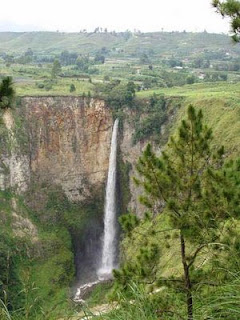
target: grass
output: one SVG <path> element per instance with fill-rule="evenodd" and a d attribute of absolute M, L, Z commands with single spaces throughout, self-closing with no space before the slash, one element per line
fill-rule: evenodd
<path fill-rule="evenodd" d="M 157 306 L 153 299 L 144 291 L 144 289 L 139 287 L 133 283 L 129 285 L 133 298 L 130 302 L 128 297 L 123 295 L 124 294 L 119 294 L 118 298 L 119 304 L 113 310 L 102 315 L 93 317 L 93 319 L 110 320 L 134 320 L 138 319 L 145 320 L 155 320 L 159 319 L 159 318 L 156 312 Z"/>
<path fill-rule="evenodd" d="M 220 319 L 238 320 L 240 317 L 240 279 L 239 274 L 232 274 L 230 280 L 212 292 L 213 293 L 208 295 L 201 301 L 198 296 L 195 297 L 196 301 L 196 320 L 208 319 L 209 320 L 222 320 Z"/>
<path fill-rule="evenodd" d="M 172 301 L 170 309 L 161 308 L 161 297 L 167 295 L 167 290 L 157 291 L 151 295 L 141 286 L 139 286 L 134 283 L 129 283 L 129 290 L 132 298 L 122 293 L 119 293 L 115 304 L 109 304 L 109 307 L 105 306 L 104 311 L 98 315 L 93 315 L 97 310 L 101 310 L 100 305 L 93 310 L 93 314 L 90 310 L 86 311 L 86 315 L 92 316 L 91 319 L 106 320 L 134 320 L 138 319 L 145 320 L 156 320 L 160 319 L 169 320 L 173 320 L 186 319 L 184 300 L 169 297 Z M 194 315 L 194 319 L 199 320 L 207 319 L 210 320 L 219 320 L 223 319 L 230 320 L 238 320 L 240 317 L 240 279 L 239 274 L 232 274 L 231 278 L 224 284 L 215 288 L 211 288 L 203 294 L 196 292 L 194 296 L 195 306 Z M 172 308 L 175 304 L 175 309 Z"/>
<path fill-rule="evenodd" d="M 160 277 L 168 277 L 172 275 L 179 276 L 182 272 L 182 267 L 179 262 L 181 258 L 179 250 L 179 233 L 173 230 L 166 232 L 158 232 L 161 230 L 168 230 L 173 228 L 170 225 L 168 220 L 162 215 L 158 215 L 153 225 L 151 222 L 145 222 L 136 228 L 135 232 L 129 237 L 125 237 L 122 242 L 122 252 L 124 252 L 124 257 L 129 261 L 135 261 L 136 256 L 139 252 L 139 248 L 150 246 L 150 244 L 157 244 L 161 243 L 160 256 L 157 269 L 158 270 L 157 275 Z M 151 289 L 151 286 L 148 287 Z"/>
<path fill-rule="evenodd" d="M 88 79 L 81 79 L 80 74 L 78 78 L 74 77 L 70 78 L 62 78 L 58 77 L 55 81 L 51 79 L 51 65 L 44 65 L 40 68 L 35 65 L 15 65 L 8 67 L 2 64 L 0 64 L 1 75 L 9 75 L 13 77 L 15 84 L 16 92 L 18 96 L 25 96 L 27 95 L 32 96 L 61 95 L 83 95 L 83 93 L 87 94 L 88 92 L 93 90 L 94 85 L 89 82 Z M 76 91 L 70 92 L 70 84 L 74 84 Z M 69 67 L 62 67 L 63 72 L 68 71 Z M 38 88 L 42 83 L 45 87 L 43 88 Z M 50 88 L 47 88 L 48 84 L 52 84 Z"/>
<path fill-rule="evenodd" d="M 84 92 L 86 96 L 89 91 L 91 92 L 93 88 L 93 84 L 92 84 L 87 81 L 82 81 L 74 79 L 58 79 L 56 84 L 53 84 L 51 89 L 49 90 L 44 89 L 46 88 L 41 89 L 37 87 L 36 83 L 42 83 L 44 82 L 40 80 L 23 83 L 16 83 L 16 91 L 18 96 L 46 96 L 50 95 L 69 96 L 76 96 L 83 95 Z M 70 86 L 72 83 L 76 87 L 76 91 L 72 92 L 70 92 Z"/>
<path fill-rule="evenodd" d="M 138 92 L 137 96 L 141 98 L 146 98 L 150 97 L 154 94 L 163 94 L 167 96 L 178 96 L 188 98 L 193 98 L 196 100 L 200 98 L 212 97 L 219 98 L 227 98 L 236 97 L 240 99 L 240 87 L 238 83 L 233 84 L 224 82 L 214 82 L 209 83 L 199 83 L 191 85 L 187 85 L 180 87 L 154 89 Z"/>
<path fill-rule="evenodd" d="M 113 285 L 111 282 L 109 283 L 101 283 L 95 287 L 90 296 L 87 300 L 87 303 L 89 307 L 96 305 L 108 303 L 109 302 L 108 295 Z"/>
<path fill-rule="evenodd" d="M 21 53 L 26 51 L 29 47 L 38 52 L 42 52 L 44 47 L 45 52 L 52 53 L 59 53 L 67 48 L 70 51 L 76 51 L 80 53 L 87 53 L 90 51 L 95 51 L 105 46 L 107 47 L 121 44 L 122 40 L 111 34 L 97 34 L 91 33 L 87 34 L 81 33 L 71 33 L 49 32 L 27 32 L 29 33 L 21 32 L 16 33 L 8 32 L 0 32 L 1 52 L 7 51 L 11 53 L 12 52 L 17 52 Z"/>
<path fill-rule="evenodd" d="M 0 298 L 0 316 L 2 320 L 12 320 L 11 316 L 7 308 L 5 303 Z"/>
<path fill-rule="evenodd" d="M 240 142 L 239 138 L 240 134 L 240 88 L 239 84 L 221 83 L 207 83 L 205 84 L 200 84 L 188 85 L 181 87 L 143 91 L 137 94 L 138 98 L 146 99 L 150 98 L 154 93 L 168 97 L 171 101 L 172 96 L 176 99 L 181 98 L 178 102 L 182 104 L 178 110 L 176 123 L 172 125 L 172 133 L 174 133 L 175 128 L 179 126 L 180 121 L 185 117 L 188 104 L 193 104 L 194 106 L 203 110 L 204 119 L 207 125 L 213 128 L 214 140 L 215 145 L 218 146 L 224 145 L 228 156 L 232 157 L 239 156 L 240 152 Z"/>

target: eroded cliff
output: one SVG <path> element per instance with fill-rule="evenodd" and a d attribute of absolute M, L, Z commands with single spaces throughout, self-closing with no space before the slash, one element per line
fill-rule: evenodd
<path fill-rule="evenodd" d="M 106 107 L 104 101 L 91 99 L 90 101 L 81 98 L 69 97 L 50 97 L 46 98 L 32 97 L 26 97 L 21 101 L 25 109 L 28 127 L 30 146 L 30 166 L 32 174 L 39 182 L 49 182 L 61 186 L 69 199 L 74 202 L 86 199 L 91 194 L 91 188 L 98 189 L 104 184 L 108 166 L 109 150 L 111 137 L 112 121 L 111 113 Z"/>
<path fill-rule="evenodd" d="M 12 143 L 4 155 L 4 164 L 10 168 L 4 179 L 2 176 L 2 188 L 10 186 L 16 188 L 20 193 L 24 193 L 33 184 L 47 184 L 60 186 L 70 201 L 76 202 L 81 201 L 90 196 L 92 189 L 96 190 L 101 188 L 105 181 L 108 164 L 112 125 L 112 115 L 103 100 L 91 99 L 90 100 L 77 97 L 26 97 L 22 98 L 20 107 L 16 109 L 15 115 L 9 111 L 5 112 L 3 117 L 8 133 L 8 141 Z M 18 133 L 14 129 L 15 123 L 14 119 L 20 116 L 24 118 L 21 130 L 27 138 L 24 149 Z"/>
<path fill-rule="evenodd" d="M 35 208 L 44 208 L 44 203 L 49 189 L 57 187 L 65 194 L 70 202 L 76 203 L 83 202 L 98 193 L 103 193 L 107 174 L 113 119 L 112 111 L 103 100 L 78 97 L 54 96 L 49 97 L 23 97 L 15 111 L 6 111 L 3 116 L 8 144 L 2 155 L 2 166 L 0 180 L 2 189 L 11 187 L 21 194 L 31 191 L 31 205 Z M 129 164 L 128 179 L 129 194 L 128 199 L 128 209 L 140 215 L 144 212 L 144 208 L 138 201 L 140 190 L 133 184 L 132 177 L 137 174 L 135 168 L 136 163 L 148 141 L 143 141 L 133 144 L 133 137 L 135 129 L 133 120 L 136 115 L 136 111 L 126 110 L 119 141 L 122 162 Z M 155 151 L 160 152 L 158 144 L 156 144 Z"/>

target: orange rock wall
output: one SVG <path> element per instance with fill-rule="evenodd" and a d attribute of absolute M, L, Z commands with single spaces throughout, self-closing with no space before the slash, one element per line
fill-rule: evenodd
<path fill-rule="evenodd" d="M 90 196 L 93 186 L 95 190 L 102 187 L 105 182 L 107 173 L 110 148 L 112 125 L 113 125 L 111 112 L 105 105 L 104 100 L 91 99 L 76 97 L 24 97 L 21 102 L 26 116 L 27 129 L 29 137 L 30 163 L 31 176 L 39 182 L 46 182 L 61 186 L 70 201 L 80 201 Z"/>

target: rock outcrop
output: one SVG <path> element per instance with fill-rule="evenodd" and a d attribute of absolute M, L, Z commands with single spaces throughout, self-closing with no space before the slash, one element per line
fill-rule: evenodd
<path fill-rule="evenodd" d="M 103 190 L 106 182 L 113 122 L 112 113 L 103 100 L 69 96 L 52 96 L 48 97 L 22 97 L 20 106 L 16 109 L 14 116 L 11 111 L 7 111 L 3 117 L 10 145 L 7 154 L 3 155 L 4 164 L 8 169 L 7 176 L 2 167 L 0 173 L 0 185 L 1 189 L 11 186 L 20 194 L 32 189 L 32 185 L 45 186 L 58 186 L 71 202 L 80 202 L 89 198 L 92 194 Z M 146 140 L 133 145 L 132 138 L 135 129 L 132 120 L 136 111 L 125 110 L 127 115 L 120 138 L 120 147 L 123 161 L 131 164 L 130 177 L 129 181 L 130 201 L 128 206 L 129 210 L 140 215 L 145 211 L 144 207 L 139 203 L 138 198 L 141 191 L 133 183 L 131 177 L 137 174 L 135 168 L 136 162 L 147 144 Z M 16 126 L 14 117 L 23 117 L 21 132 L 17 133 L 14 129 Z M 25 134 L 25 147 L 24 151 L 19 136 Z M 160 152 L 159 148 L 155 147 L 156 152 Z M 40 198 L 39 202 L 45 201 Z"/>
<path fill-rule="evenodd" d="M 75 202 L 85 200 L 90 194 L 93 187 L 95 190 L 99 189 L 105 182 L 108 164 L 112 125 L 112 115 L 103 100 L 93 99 L 85 99 L 78 97 L 24 97 L 21 101 L 21 106 L 18 111 L 24 114 L 25 122 L 25 128 L 23 128 L 28 138 L 28 150 L 27 155 L 28 159 L 24 158 L 24 166 L 22 163 L 22 157 L 11 156 L 15 162 L 14 166 L 10 166 L 11 185 L 13 187 L 19 182 L 17 188 L 20 192 L 26 192 L 27 186 L 22 181 L 22 176 L 28 177 L 24 181 L 29 181 L 28 186 L 34 183 L 56 185 L 60 186 L 70 201 Z M 16 177 L 21 175 L 21 179 L 16 180 Z M 5 126 L 10 126 L 7 121 Z"/>
<path fill-rule="evenodd" d="M 149 142 L 150 141 L 140 141 L 133 146 L 132 138 L 134 134 L 135 130 L 130 119 L 135 116 L 128 112 L 128 117 L 129 121 L 124 121 L 124 133 L 123 133 L 120 147 L 123 161 L 131 164 L 131 169 L 129 173 L 129 178 L 130 176 L 129 182 L 130 200 L 128 206 L 128 211 L 137 214 L 140 218 L 147 209 L 139 202 L 139 197 L 142 193 L 142 189 L 134 184 L 133 177 L 137 177 L 138 173 L 136 169 L 136 165 L 139 158 Z M 155 151 L 160 154 L 160 148 L 154 144 L 153 146 Z"/>

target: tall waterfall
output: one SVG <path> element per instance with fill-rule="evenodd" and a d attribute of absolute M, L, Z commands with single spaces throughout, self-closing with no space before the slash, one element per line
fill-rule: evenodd
<path fill-rule="evenodd" d="M 112 271 L 115 266 L 117 241 L 116 236 L 116 188 L 117 166 L 117 141 L 118 125 L 119 121 L 117 118 L 114 123 L 112 135 L 111 145 L 111 149 L 109 162 L 108 177 L 107 182 L 105 203 L 104 218 L 104 234 L 103 241 L 102 258 L 100 268 L 98 272 L 99 279 L 106 279 L 111 277 Z"/>
<path fill-rule="evenodd" d="M 106 281 L 112 277 L 112 271 L 116 265 L 117 240 L 116 219 L 116 189 L 117 167 L 117 141 L 118 125 L 119 121 L 117 118 L 114 123 L 112 135 L 110 157 L 109 162 L 108 177 L 107 182 L 105 199 L 104 218 L 104 231 L 102 253 L 100 267 L 98 271 L 98 280 L 93 282 L 86 283 L 77 288 L 77 291 L 74 298 L 74 301 L 79 302 L 83 302 L 82 298 L 87 291 L 91 290 L 95 286 L 102 281 Z"/>

